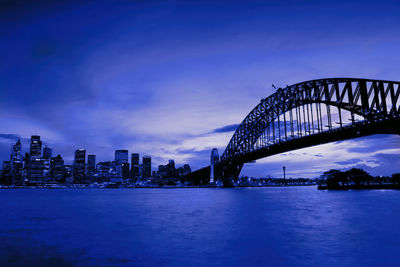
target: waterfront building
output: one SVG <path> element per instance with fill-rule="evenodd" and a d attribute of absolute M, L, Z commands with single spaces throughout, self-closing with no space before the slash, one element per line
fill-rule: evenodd
<path fill-rule="evenodd" d="M 114 164 L 110 161 L 105 161 L 107 162 L 100 162 L 96 164 L 96 176 L 99 181 L 110 181 L 111 176 L 112 164 Z"/>
<path fill-rule="evenodd" d="M 30 158 L 32 159 L 36 159 L 41 158 L 42 142 L 40 139 L 40 136 L 34 135 L 31 136 L 30 149 Z"/>
<path fill-rule="evenodd" d="M 132 153 L 131 156 L 131 175 L 132 181 L 136 181 L 139 177 L 139 153 Z"/>
<path fill-rule="evenodd" d="M 10 161 L 3 161 L 2 170 L 1 183 L 5 185 L 11 185 L 12 183 L 11 163 Z"/>
<path fill-rule="evenodd" d="M 210 173 L 210 183 L 214 183 L 215 181 L 215 165 L 218 163 L 219 159 L 218 151 L 215 147 L 213 150 L 212 148 L 211 156 Z"/>
<path fill-rule="evenodd" d="M 12 182 L 13 185 L 22 185 L 23 183 L 23 157 L 21 154 L 21 147 L 22 149 L 21 143 L 19 138 L 15 145 L 12 146 L 12 149 L 10 157 L 11 170 Z"/>
<path fill-rule="evenodd" d="M 44 171 L 45 159 L 33 157 L 31 156 L 29 164 L 30 164 L 29 173 L 29 183 L 32 184 L 40 184 L 45 182 L 44 179 Z"/>
<path fill-rule="evenodd" d="M 144 156 L 143 159 L 143 175 L 142 175 L 144 179 L 152 177 L 151 176 L 151 157 L 149 156 Z"/>
<path fill-rule="evenodd" d="M 115 161 L 117 164 L 128 163 L 128 150 L 116 150 L 115 153 Z"/>
<path fill-rule="evenodd" d="M 88 155 L 87 173 L 87 176 L 90 181 L 91 183 L 96 172 L 96 155 Z"/>
<path fill-rule="evenodd" d="M 139 178 L 143 178 L 143 164 L 139 164 Z"/>
<path fill-rule="evenodd" d="M 173 159 L 170 159 L 167 166 L 167 177 L 176 177 L 176 174 L 175 163 Z"/>
<path fill-rule="evenodd" d="M 121 178 L 125 179 L 129 178 L 129 171 L 128 154 L 128 150 L 116 150 L 115 153 L 115 173 L 116 178 Z"/>
<path fill-rule="evenodd" d="M 50 176 L 52 181 L 57 182 L 64 183 L 65 181 L 65 172 L 64 161 L 61 156 L 62 155 L 57 155 L 56 157 L 52 157 L 50 161 Z"/>
<path fill-rule="evenodd" d="M 87 182 L 85 176 L 85 168 L 86 150 L 84 149 L 78 149 L 75 151 L 75 155 L 73 167 L 73 182 L 81 184 L 81 183 L 85 183 Z"/>
<path fill-rule="evenodd" d="M 185 164 L 181 167 L 180 167 L 176 170 L 177 172 L 177 176 L 181 178 L 190 173 L 191 173 L 191 169 L 189 165 L 190 164 Z"/>
<path fill-rule="evenodd" d="M 33 184 L 42 183 L 44 182 L 44 159 L 41 158 L 42 142 L 40 139 L 40 136 L 36 135 L 32 135 L 31 137 L 30 148 L 29 159 L 28 174 L 27 176 L 29 183 Z"/>
<path fill-rule="evenodd" d="M 24 182 L 27 181 L 28 181 L 28 177 L 29 163 L 30 157 L 29 153 L 26 152 L 24 157 L 23 158 L 23 166 L 22 175 Z"/>

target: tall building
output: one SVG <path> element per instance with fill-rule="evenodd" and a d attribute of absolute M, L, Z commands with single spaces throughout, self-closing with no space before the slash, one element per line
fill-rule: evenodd
<path fill-rule="evenodd" d="M 7 185 L 11 185 L 12 183 L 11 165 L 11 162 L 9 161 L 3 161 L 2 170 L 1 183 Z"/>
<path fill-rule="evenodd" d="M 30 155 L 31 159 L 34 159 L 41 158 L 42 142 L 40 139 L 40 136 L 34 135 L 31 136 L 30 151 Z"/>
<path fill-rule="evenodd" d="M 170 159 L 167 166 L 167 177 L 171 178 L 172 177 L 176 177 L 176 174 L 175 163 L 173 159 Z"/>
<path fill-rule="evenodd" d="M 52 156 L 52 149 L 48 147 L 47 148 L 47 144 L 43 149 L 43 158 L 46 159 L 50 159 Z"/>
<path fill-rule="evenodd" d="M 133 181 L 136 181 L 139 177 L 139 154 L 137 153 L 132 153 L 131 156 L 131 177 Z"/>
<path fill-rule="evenodd" d="M 44 182 L 44 161 L 41 157 L 42 143 L 40 139 L 40 136 L 34 135 L 31 136 L 30 149 L 29 160 L 28 173 L 28 177 L 29 183 L 33 184 L 42 183 Z"/>
<path fill-rule="evenodd" d="M 128 154 L 128 150 L 116 150 L 115 153 L 115 169 L 116 175 L 118 178 L 122 178 L 125 179 L 129 178 L 129 171 Z"/>
<path fill-rule="evenodd" d="M 76 183 L 85 183 L 87 182 L 85 178 L 85 168 L 86 150 L 84 149 L 78 149 L 75 151 L 75 155 L 73 169 L 73 182 Z"/>
<path fill-rule="evenodd" d="M 15 145 L 12 146 L 12 149 L 10 157 L 11 168 L 12 184 L 15 185 L 22 185 L 23 183 L 23 157 L 21 154 L 21 147 L 22 149 L 21 143 L 19 138 Z"/>
<path fill-rule="evenodd" d="M 142 176 L 144 179 L 152 177 L 151 176 L 151 157 L 149 156 L 144 156 L 143 159 L 143 176 Z"/>
<path fill-rule="evenodd" d="M 215 181 L 215 166 L 218 162 L 219 160 L 219 156 L 218 151 L 215 147 L 214 150 L 213 148 L 211 154 L 210 176 L 210 183 L 214 183 Z"/>
<path fill-rule="evenodd" d="M 128 163 L 128 150 L 116 150 L 115 153 L 115 161 L 117 164 Z"/>
<path fill-rule="evenodd" d="M 46 146 L 43 149 L 43 156 L 42 158 L 44 163 L 43 170 L 43 174 L 46 179 L 47 180 L 51 180 L 50 173 L 50 168 L 52 152 L 52 149 Z"/>
<path fill-rule="evenodd" d="M 50 176 L 52 180 L 52 181 L 64 183 L 65 181 L 65 174 L 64 161 L 61 156 L 62 155 L 57 155 L 56 157 L 52 157 L 50 161 Z"/>
<path fill-rule="evenodd" d="M 88 155 L 88 160 L 87 171 L 87 175 L 89 179 L 92 180 L 95 174 L 96 170 L 96 155 Z M 93 181 L 89 181 L 91 182 Z"/>

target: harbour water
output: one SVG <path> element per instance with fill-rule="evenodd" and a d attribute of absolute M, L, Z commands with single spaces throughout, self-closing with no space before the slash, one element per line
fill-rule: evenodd
<path fill-rule="evenodd" d="M 322 191 L 313 186 L 297 187 L 218 189 L 214 188 L 170 189 L 61 189 L 57 190 L 43 189 L 10 189 L 0 190 L 0 266 L 400 266 L 400 190 Z"/>

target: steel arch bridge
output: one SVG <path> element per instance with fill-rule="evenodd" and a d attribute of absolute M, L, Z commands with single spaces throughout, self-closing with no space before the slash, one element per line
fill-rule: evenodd
<path fill-rule="evenodd" d="M 328 78 L 301 82 L 284 88 L 280 88 L 274 93 L 261 101 L 245 118 L 235 132 L 221 157 L 217 170 L 216 176 L 223 180 L 224 185 L 228 185 L 237 179 L 244 164 L 262 158 L 296 149 L 303 148 L 330 142 L 381 133 L 400 134 L 400 82 L 395 81 L 377 80 L 353 78 Z M 198 170 L 197 174 L 204 176 L 209 167 Z M 196 171 L 191 176 L 196 177 Z"/>

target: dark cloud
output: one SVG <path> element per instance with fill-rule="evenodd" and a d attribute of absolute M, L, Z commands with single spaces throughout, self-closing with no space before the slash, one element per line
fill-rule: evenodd
<path fill-rule="evenodd" d="M 348 159 L 350 160 L 342 161 L 335 162 L 336 164 L 343 165 L 355 164 L 363 161 L 360 159 Z"/>
<path fill-rule="evenodd" d="M 18 140 L 19 136 L 15 134 L 1 134 L 0 132 L 0 138 L 11 140 L 16 140 L 14 141 Z"/>
<path fill-rule="evenodd" d="M 230 124 L 232 125 L 227 125 L 223 127 L 219 128 L 217 128 L 211 131 L 210 133 L 219 133 L 232 132 L 236 130 L 238 128 L 239 124 Z"/>

